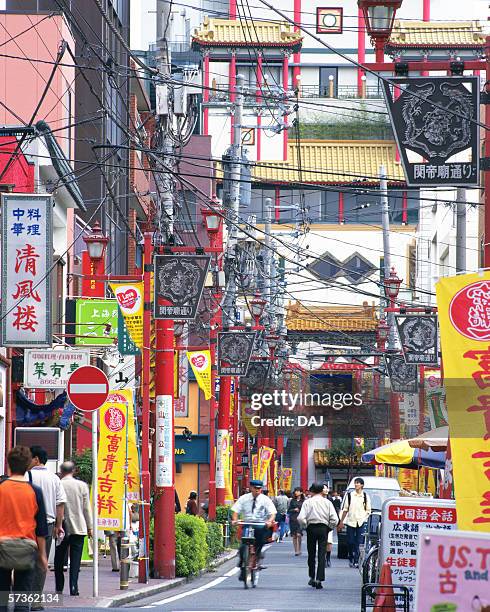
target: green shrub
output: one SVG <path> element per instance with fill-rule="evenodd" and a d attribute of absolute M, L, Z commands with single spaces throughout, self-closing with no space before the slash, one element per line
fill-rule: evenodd
<path fill-rule="evenodd" d="M 229 521 L 231 517 L 230 508 L 230 506 L 226 505 L 220 505 L 216 507 L 216 522 L 219 523 L 225 523 Z"/>
<path fill-rule="evenodd" d="M 208 558 L 208 551 L 206 523 L 202 518 L 191 515 L 181 514 L 175 515 L 176 541 L 176 576 L 187 576 L 194 575 L 206 567 Z"/>
<path fill-rule="evenodd" d="M 206 523 L 207 529 L 206 539 L 208 548 L 208 562 L 209 562 L 216 558 L 224 549 L 223 542 L 223 538 L 222 525 L 218 523 L 210 522 Z"/>
<path fill-rule="evenodd" d="M 91 486 L 92 482 L 92 450 L 88 448 L 77 453 L 73 453 L 72 460 L 76 466 L 76 476 L 81 480 Z"/>

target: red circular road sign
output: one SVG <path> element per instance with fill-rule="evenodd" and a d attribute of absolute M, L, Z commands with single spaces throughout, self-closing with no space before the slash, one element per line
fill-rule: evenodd
<path fill-rule="evenodd" d="M 109 384 L 108 379 L 104 372 L 98 368 L 93 366 L 82 366 L 75 370 L 68 379 L 67 386 L 67 392 L 70 402 L 78 409 L 85 412 L 91 412 L 96 410 L 106 402 L 109 392 Z"/>

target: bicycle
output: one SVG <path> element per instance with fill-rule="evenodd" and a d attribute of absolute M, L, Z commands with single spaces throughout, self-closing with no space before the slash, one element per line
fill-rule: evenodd
<path fill-rule="evenodd" d="M 257 587 L 259 572 L 259 560 L 257 557 L 255 546 L 255 528 L 266 528 L 266 522 L 250 521 L 238 521 L 238 525 L 242 526 L 241 551 L 240 576 L 245 589 L 249 589 L 249 582 L 253 589 Z"/>

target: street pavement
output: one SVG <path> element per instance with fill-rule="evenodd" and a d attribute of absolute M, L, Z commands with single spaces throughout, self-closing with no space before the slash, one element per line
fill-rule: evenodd
<path fill-rule="evenodd" d="M 138 609 L 135 603 L 128 605 L 127 609 L 174 611 L 225 612 L 292 612 L 299 611 L 304 612 L 318 610 L 336 612 L 360 612 L 361 579 L 358 570 L 349 568 L 347 560 L 338 560 L 332 552 L 332 567 L 328 568 L 323 590 L 317 590 L 307 585 L 308 580 L 306 551 L 299 557 L 294 556 L 291 538 L 286 538 L 284 542 L 271 545 L 266 552 L 266 569 L 261 572 L 257 588 L 245 590 L 238 580 L 238 569 L 234 560 L 224 565 L 213 575 L 208 574 L 181 587 L 175 588 L 168 592 L 138 602 Z"/>

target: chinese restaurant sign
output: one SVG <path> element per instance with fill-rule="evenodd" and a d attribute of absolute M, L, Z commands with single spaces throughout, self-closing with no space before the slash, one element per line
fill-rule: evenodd
<path fill-rule="evenodd" d="M 434 533 L 423 531 L 419 540 L 416 608 L 417 612 L 484 612 L 490 609 L 490 535 L 463 531 Z"/>
<path fill-rule="evenodd" d="M 415 591 L 417 567 L 418 563 L 417 552 L 420 530 L 424 529 L 439 530 L 452 530 L 457 528 L 455 504 L 453 500 L 423 499 L 410 497 L 406 498 L 393 498 L 384 503 L 382 509 L 382 526 L 380 553 L 380 564 L 388 563 L 392 571 L 393 584 L 406 586 L 409 588 L 411 602 L 415 597 Z M 371 502 L 376 508 L 376 500 L 371 497 Z"/>
<path fill-rule="evenodd" d="M 427 77 L 391 78 L 383 82 L 386 101 L 405 172 L 408 186 L 426 186 L 479 185 L 479 77 L 432 76 Z M 399 93 L 395 100 L 395 90 Z M 413 154 L 418 155 L 418 159 L 414 159 Z"/>
<path fill-rule="evenodd" d="M 156 255 L 154 261 L 154 319 L 170 319 L 191 320 L 195 318 L 203 290 L 206 277 L 211 260 L 210 256 L 190 256 Z"/>
<path fill-rule="evenodd" d="M 114 344 L 114 340 L 118 338 L 118 308 L 116 300 L 82 299 L 76 299 L 76 332 L 77 336 L 75 340 L 77 345 L 101 345 L 108 346 Z"/>
<path fill-rule="evenodd" d="M 98 456 L 98 524 L 100 528 L 119 530 L 127 529 L 125 522 L 127 501 L 139 499 L 139 465 L 136 442 L 133 395 L 132 390 L 121 390 L 115 392 L 111 392 L 107 401 L 100 410 L 100 438 Z M 127 475 L 125 474 L 126 456 L 127 458 Z"/>
<path fill-rule="evenodd" d="M 490 272 L 444 277 L 436 285 L 446 397 L 450 434 L 455 494 L 458 511 L 458 523 L 460 528 L 465 530 L 489 532 L 490 526 Z"/>
<path fill-rule="evenodd" d="M 52 233 L 52 196 L 46 195 L 2 194 L 2 295 L 0 312 L 1 316 L 1 345 L 7 347 L 23 347 L 52 346 L 51 296 L 51 278 L 50 271 L 53 256 Z"/>
<path fill-rule="evenodd" d="M 24 385 L 28 388 L 65 388 L 68 380 L 73 371 L 82 366 L 90 365 L 90 352 L 86 350 L 47 350 L 27 349 L 24 354 Z"/>

